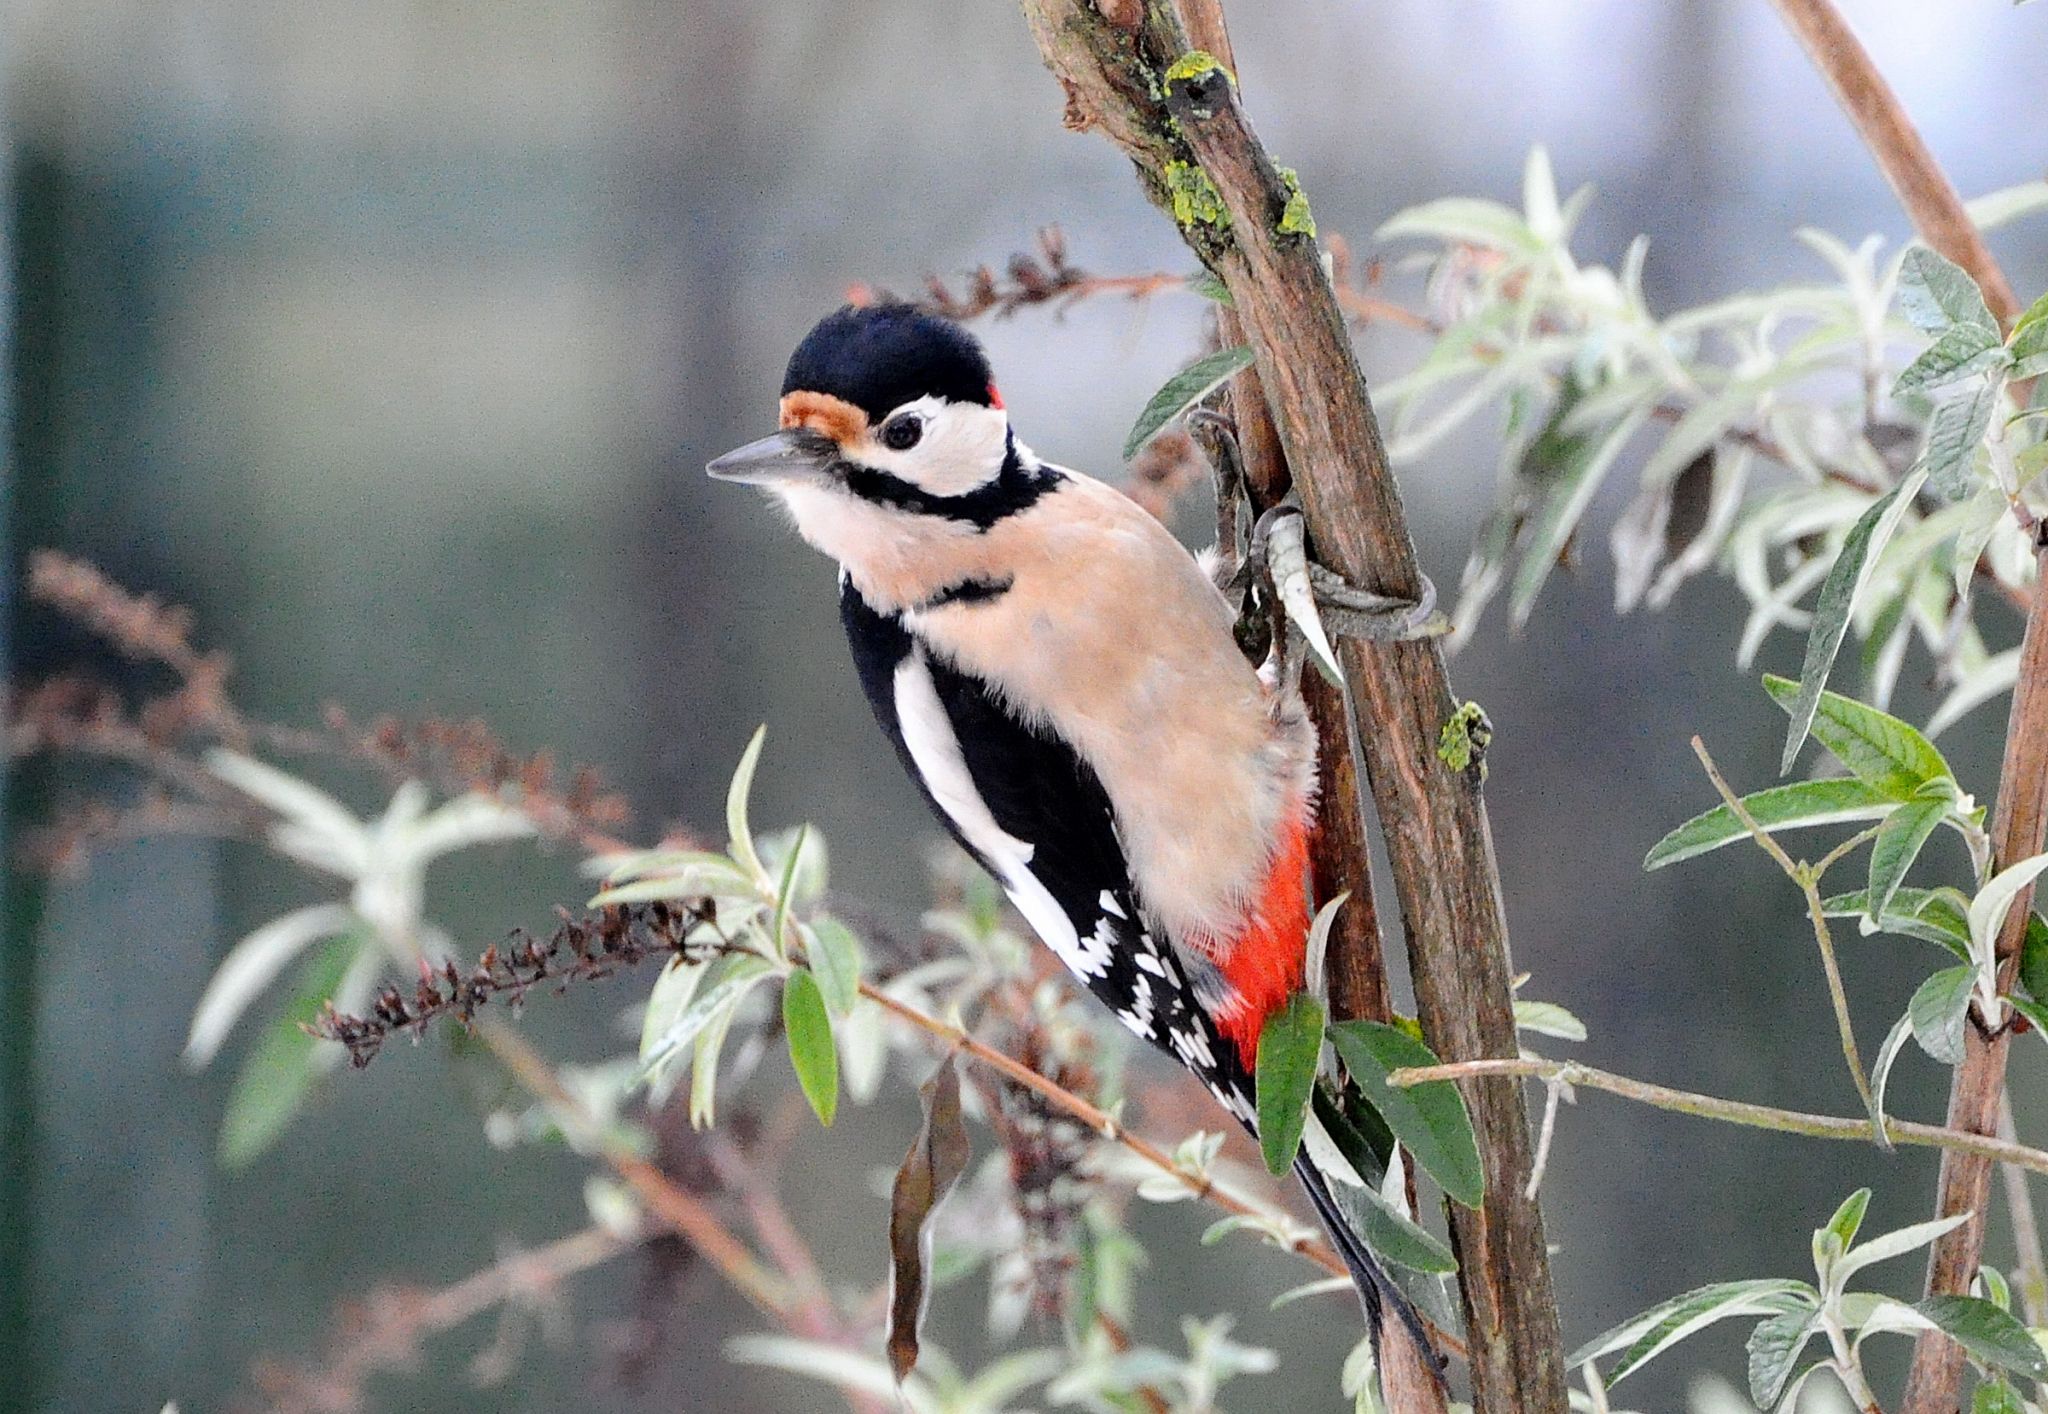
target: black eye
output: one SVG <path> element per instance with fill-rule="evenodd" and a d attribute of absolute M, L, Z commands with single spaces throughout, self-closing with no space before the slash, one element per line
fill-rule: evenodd
<path fill-rule="evenodd" d="M 880 433 L 881 440 L 886 447 L 898 451 L 906 451 L 917 445 L 921 438 L 923 429 L 923 420 L 914 415 L 904 415 L 887 422 Z"/>

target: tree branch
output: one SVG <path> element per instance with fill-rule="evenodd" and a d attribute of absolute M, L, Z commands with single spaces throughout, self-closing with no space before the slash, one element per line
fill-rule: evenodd
<path fill-rule="evenodd" d="M 1749 1127 L 1821 1139 L 1872 1142 L 1879 1137 L 1870 1120 L 1785 1110 L 1647 1083 L 1585 1065 L 1526 1056 L 1515 1059 L 1493 1059 L 1401 1069 L 1391 1073 L 1390 1083 L 1402 1088 L 1442 1080 L 1470 1080 L 1501 1077 L 1534 1077 L 1599 1090 L 1660 1109 Z M 1989 1135 L 1888 1118 L 1883 1135 L 1894 1143 L 1966 1154 L 2048 1176 L 2048 1153 Z"/>
<path fill-rule="evenodd" d="M 1196 55 L 1179 25 L 1161 7 L 1105 6 L 1115 21 L 1082 0 L 1022 0 L 1037 43 L 1066 92 L 1068 125 L 1099 128 L 1130 156 L 1151 199 L 1174 212 L 1185 240 L 1224 282 L 1243 325 L 1319 558 L 1350 582 L 1392 597 L 1419 598 L 1423 581 L 1365 387 L 1299 191 L 1280 172 L 1245 122 L 1228 72 Z M 1439 649 L 1432 643 L 1366 644 L 1345 640 L 1341 661 L 1368 728 L 1360 737 L 1404 920 L 1422 1025 L 1437 1053 L 1455 1059 L 1516 1054 L 1505 925 L 1491 843 L 1476 773 L 1454 771 L 1435 757 L 1439 730 L 1455 709 Z M 1533 1151 L 1519 1088 L 1506 1082 L 1479 1087 L 1470 1102 L 1490 1181 L 1485 1210 L 1453 1212 L 1476 1404 L 1482 1413 L 1566 1406 L 1562 1345 L 1540 1213 L 1524 1195 Z"/>

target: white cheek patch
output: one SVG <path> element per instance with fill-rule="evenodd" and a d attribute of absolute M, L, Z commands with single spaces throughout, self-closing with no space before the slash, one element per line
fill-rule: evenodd
<path fill-rule="evenodd" d="M 1004 410 L 973 403 L 956 403 L 929 395 L 897 408 L 861 441 L 857 460 L 936 495 L 963 495 L 994 479 L 1002 470 L 1008 447 L 1008 420 Z M 884 445 L 879 432 L 893 418 L 912 413 L 924 419 L 923 433 L 917 445 L 899 452 Z"/>

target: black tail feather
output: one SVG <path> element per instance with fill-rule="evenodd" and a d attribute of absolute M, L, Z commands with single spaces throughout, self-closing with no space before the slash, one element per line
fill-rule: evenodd
<path fill-rule="evenodd" d="M 1437 1353 L 1418 1310 L 1390 1278 L 1342 1212 L 1323 1175 L 1304 1150 L 1297 1157 L 1294 1168 L 1318 1215 L 1350 1271 L 1364 1307 L 1376 1349 L 1380 1347 L 1385 1309 L 1390 1306 L 1420 1351 L 1427 1352 L 1440 1382 L 1444 1371 L 1443 1357 Z"/>

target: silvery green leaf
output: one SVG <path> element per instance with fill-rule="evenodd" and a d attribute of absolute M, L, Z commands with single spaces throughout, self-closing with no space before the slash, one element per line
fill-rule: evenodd
<path fill-rule="evenodd" d="M 1835 779 L 1803 781 L 1755 792 L 1741 799 L 1746 809 L 1766 833 L 1811 826 L 1880 819 L 1896 807 L 1893 798 L 1876 786 L 1859 779 Z M 1748 826 L 1724 804 L 1692 818 L 1658 841 L 1644 859 L 1644 869 L 1655 870 L 1749 837 Z"/>
<path fill-rule="evenodd" d="M 1818 1312 L 1798 1311 L 1766 1318 L 1755 1327 L 1747 1343 L 1749 1384 L 1752 1397 L 1761 1410 L 1773 1407 L 1790 1380 L 1799 1357 L 1817 1330 Z"/>
<path fill-rule="evenodd" d="M 193 1069 L 202 1069 L 210 1062 L 244 1010 L 261 994 L 301 951 L 317 941 L 361 926 L 354 912 L 342 904 L 313 905 L 288 912 L 255 929 L 232 948 L 214 972 L 193 1014 L 182 1060 Z"/>
<path fill-rule="evenodd" d="M 937 1414 L 938 1407 L 927 1383 L 914 1373 L 899 1385 L 883 1359 L 853 1351 L 842 1345 L 778 1335 L 748 1334 L 729 1339 L 724 1346 L 726 1357 L 736 1363 L 775 1368 L 844 1389 L 872 1395 L 891 1406 L 899 1397 L 913 1414 Z"/>
<path fill-rule="evenodd" d="M 1958 265 L 1926 246 L 1914 246 L 1904 256 L 1899 283 L 1899 300 L 1902 313 L 1924 333 L 1935 337 L 1958 325 L 1996 332 L 1997 325 L 1973 279 Z"/>
<path fill-rule="evenodd" d="M 1565 1007 L 1555 1003 L 1516 999 L 1513 1004 L 1514 1018 L 1517 1031 L 1525 1031 L 1573 1042 L 1586 1041 L 1588 1033 L 1584 1023 Z"/>
<path fill-rule="evenodd" d="M 751 878 L 766 881 L 767 875 L 755 845 L 748 818 L 749 796 L 765 739 L 765 724 L 756 730 L 744 751 L 729 785 L 725 807 L 730 855 Z"/>
<path fill-rule="evenodd" d="M 860 943 L 850 929 L 833 915 L 819 914 L 808 925 L 799 925 L 809 967 L 817 977 L 827 1005 L 837 1017 L 849 1015 L 858 999 L 862 968 Z"/>
<path fill-rule="evenodd" d="M 1918 392 L 1929 392 L 2008 364 L 2010 359 L 1995 330 L 1971 326 L 1956 326 L 1946 331 L 1898 375 L 1892 390 L 1895 397 Z"/>
<path fill-rule="evenodd" d="M 1963 1056 L 1963 1030 L 1977 972 L 1973 965 L 1968 964 L 1942 970 L 1927 978 L 1915 992 L 1907 1010 L 1915 1039 L 1930 1057 L 1946 1065 L 1959 1064 Z"/>
<path fill-rule="evenodd" d="M 754 883 L 722 861 L 716 864 L 690 865 L 671 873 L 651 874 L 601 890 L 591 898 L 586 906 L 593 909 L 609 906 L 658 901 L 681 901 L 710 897 L 758 901 Z"/>
<path fill-rule="evenodd" d="M 1899 805 L 1884 820 L 1873 843 L 1869 866 L 1867 902 L 1870 911 L 1866 916 L 1872 931 L 1880 926 L 1879 919 L 1890 910 L 1894 898 L 1908 872 L 1930 836 L 1952 809 L 1951 802 L 1937 799 L 1912 800 Z"/>
<path fill-rule="evenodd" d="M 768 934 L 770 945 L 777 957 L 786 959 L 788 950 L 789 918 L 793 898 L 797 890 L 797 876 L 805 851 L 805 843 L 808 837 L 808 825 L 799 828 L 782 862 Z"/>
<path fill-rule="evenodd" d="M 1978 489 L 1980 479 L 1976 473 L 1976 454 L 1984 441 L 2004 386 L 1996 380 L 1979 380 L 1961 394 L 1939 403 L 1928 426 L 1924 463 L 1932 489 L 1948 501 L 1961 501 Z"/>
<path fill-rule="evenodd" d="M 370 829 L 335 798 L 306 781 L 256 759 L 221 747 L 207 751 L 202 759 L 209 773 L 283 817 L 273 836 L 274 842 L 298 859 L 324 871 L 354 879 L 369 869 L 371 861 Z"/>
<path fill-rule="evenodd" d="M 1884 1234 L 1850 1250 L 1836 1265 L 1833 1288 L 1839 1292 L 1855 1274 L 1875 1264 L 1901 1256 L 1930 1244 L 1949 1231 L 1969 1220 L 1971 1214 L 1964 1213 L 1912 1225 Z"/>
<path fill-rule="evenodd" d="M 2022 1323 L 1987 1300 L 1963 1295 L 1935 1295 L 1922 1300 L 1915 1308 L 1980 1362 L 2037 1380 L 2048 1379 L 2048 1353 Z"/>
<path fill-rule="evenodd" d="M 1199 403 L 1231 377 L 1252 363 L 1254 355 L 1249 345 L 1237 345 L 1208 355 L 1187 366 L 1167 381 L 1147 403 L 1126 438 L 1122 451 L 1124 461 L 1133 458 L 1141 447 L 1171 422 Z"/>
<path fill-rule="evenodd" d="M 1983 231 L 1995 229 L 2032 214 L 2048 209 L 2048 180 L 2032 180 L 1985 194 L 1968 202 L 1965 207 L 1973 224 Z"/>
<path fill-rule="evenodd" d="M 721 1009 L 707 1019 L 691 1041 L 691 1079 L 689 1114 L 692 1127 L 702 1130 L 711 1127 L 715 1120 L 715 1106 L 719 1067 L 725 1039 L 740 1013 L 745 1000 L 744 994 L 731 1005 Z M 761 963 L 764 976 L 769 970 L 767 963 Z"/>
<path fill-rule="evenodd" d="M 1325 975 L 1328 940 L 1338 914 L 1350 897 L 1350 891 L 1345 889 L 1321 905 L 1312 920 L 1305 949 L 1304 985 L 1319 995 L 1327 995 L 1327 983 Z"/>
<path fill-rule="evenodd" d="M 1871 1099 L 1870 1104 L 1872 1118 L 1881 1134 L 1887 1117 L 1884 1107 L 1886 1089 L 1891 1071 L 1906 1042 L 1913 1034 L 1911 1013 L 1902 1014 L 1892 1026 L 1880 1048 L 1870 1072 Z"/>
<path fill-rule="evenodd" d="M 1308 1282 L 1288 1289 L 1275 1296 L 1269 1304 L 1269 1310 L 1276 1310 L 1300 1300 L 1318 1296 L 1342 1293 L 1347 1295 L 1355 1291 L 1354 1284 L 1349 1277 L 1330 1277 Z"/>
<path fill-rule="evenodd" d="M 701 977 L 670 1023 L 654 1036 L 650 1044 L 643 1039 L 641 1054 L 642 1069 L 651 1076 L 682 1047 L 691 1044 L 701 1033 L 721 1019 L 729 1019 L 753 988 L 773 973 L 773 966 L 760 957 L 743 954 L 726 957 L 722 962 L 708 965 L 717 970 L 717 977 L 707 982 Z"/>
<path fill-rule="evenodd" d="M 789 886 L 782 892 L 791 911 L 807 911 L 822 898 L 828 885 L 829 868 L 827 847 L 823 836 L 807 824 L 766 834 L 757 843 L 765 868 L 772 877 L 789 877 Z M 792 875 L 790 869 L 791 851 L 800 841 L 802 848 Z"/>
<path fill-rule="evenodd" d="M 537 827 L 528 815 L 486 795 L 474 792 L 451 798 L 400 833 L 398 846 L 415 864 L 422 864 L 445 854 L 482 843 L 528 838 L 537 834 Z"/>
<path fill-rule="evenodd" d="M 1885 545 L 1908 510 L 1925 476 L 1924 471 L 1913 473 L 1895 489 L 1872 504 L 1849 531 L 1820 590 L 1801 673 L 1798 695 L 1790 710 L 1791 721 L 1781 761 L 1781 773 L 1789 772 L 1807 735 L 1855 603 Z"/>
<path fill-rule="evenodd" d="M 1849 1195 L 1839 1206 L 1821 1231 L 1834 1235 L 1845 1252 L 1854 1242 L 1872 1195 L 1870 1188 L 1861 1188 Z"/>
<path fill-rule="evenodd" d="M 334 940 L 304 963 L 292 992 L 282 1011 L 271 1019 L 246 1057 L 230 1091 L 218 1139 L 218 1160 L 227 1168 L 242 1167 L 272 1146 L 298 1113 L 323 1068 L 320 1056 L 340 1050 L 334 1043 L 318 1041 L 305 1029 L 335 992 L 364 945 L 360 940 L 344 938 Z"/>
<path fill-rule="evenodd" d="M 1934 890 L 1903 887 L 1894 894 L 1891 906 L 1879 917 L 1879 930 L 1914 937 L 1936 944 L 1963 962 L 1969 960 L 1969 939 L 1966 915 L 1968 900 L 1959 890 L 1945 886 Z M 1822 904 L 1825 917 L 1863 917 L 1868 914 L 1868 891 L 1859 889 L 1827 897 Z"/>
<path fill-rule="evenodd" d="M 1551 458 L 1545 496 L 1524 539 L 1510 589 L 1510 619 L 1516 628 L 1527 622 L 1535 600 L 1604 477 L 1649 414 L 1648 407 L 1637 408 L 1598 432 L 1564 440 L 1540 438 L 1530 455 L 1545 455 L 1540 449 L 1548 446 Z"/>
<path fill-rule="evenodd" d="M 1607 1377 L 1610 1387 L 1693 1334 L 1717 1322 L 1738 1317 L 1776 1315 L 1818 1307 L 1818 1294 L 1805 1283 L 1782 1279 L 1759 1279 L 1718 1283 L 1700 1287 L 1652 1307 L 1590 1341 L 1567 1357 L 1567 1364 L 1574 1367 L 1619 1349 L 1625 1352 Z"/>
<path fill-rule="evenodd" d="M 1401 211 L 1378 228 L 1374 239 L 1381 242 L 1416 237 L 1509 251 L 1532 252 L 1541 245 L 1520 214 L 1502 203 L 1481 199 L 1453 197 L 1435 200 Z"/>
<path fill-rule="evenodd" d="M 1977 707 L 2011 690 L 2017 682 L 2019 665 L 2019 649 L 2015 647 L 1993 655 L 1963 677 L 1943 700 L 1929 721 L 1927 733 L 1930 737 L 1938 735 Z"/>
<path fill-rule="evenodd" d="M 879 1092 L 886 1070 L 889 1049 L 885 1015 L 877 1004 L 860 997 L 835 1027 L 835 1037 L 840 1047 L 841 1075 L 848 1097 L 857 1105 L 870 1104 Z"/>
<path fill-rule="evenodd" d="M 1998 934 L 2018 897 L 2048 865 L 2048 852 L 2021 860 L 1999 872 L 1980 889 L 1970 905 L 1968 915 L 1972 939 L 1980 958 L 1990 958 Z"/>
<path fill-rule="evenodd" d="M 670 960 L 658 975 L 643 1012 L 638 1058 L 643 1065 L 656 1058 L 664 1037 L 677 1022 L 692 999 L 705 973 L 712 970 L 712 965 L 692 963 L 679 955 Z"/>

